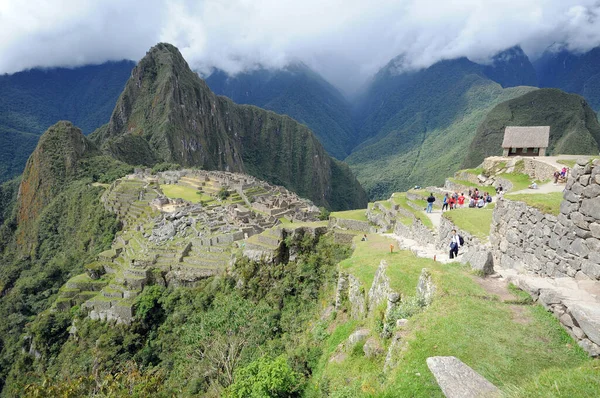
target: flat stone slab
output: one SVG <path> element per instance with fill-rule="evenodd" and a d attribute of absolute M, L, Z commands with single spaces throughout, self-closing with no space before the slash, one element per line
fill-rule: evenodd
<path fill-rule="evenodd" d="M 500 390 L 486 379 L 471 368 L 455 357 L 451 356 L 447 357 L 438 356 L 427 358 L 427 365 L 435 377 L 438 384 L 447 398 L 488 398 L 500 396 Z"/>

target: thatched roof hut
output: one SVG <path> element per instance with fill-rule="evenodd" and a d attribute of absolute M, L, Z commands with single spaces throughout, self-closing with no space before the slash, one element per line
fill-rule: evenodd
<path fill-rule="evenodd" d="M 507 126 L 505 129 L 504 139 L 502 145 L 504 152 L 504 156 L 544 156 L 549 143 L 550 126 Z"/>

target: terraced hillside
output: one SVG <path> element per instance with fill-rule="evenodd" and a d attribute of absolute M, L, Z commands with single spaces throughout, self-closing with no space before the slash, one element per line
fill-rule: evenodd
<path fill-rule="evenodd" d="M 205 172 L 188 170 L 163 172 L 153 175 L 138 169 L 136 174 L 115 181 L 101 197 L 106 209 L 115 214 L 124 227 L 117 236 L 110 249 L 99 254 L 96 260 L 86 266 L 86 273 L 71 278 L 61 290 L 54 307 L 63 312 L 78 304 L 88 308 L 91 319 L 114 320 L 120 323 L 129 323 L 133 320 L 135 299 L 146 285 L 177 286 L 192 286 L 199 280 L 222 273 L 229 267 L 237 249 L 244 248 L 245 252 L 258 259 L 276 260 L 278 249 L 285 237 L 282 225 L 307 226 L 316 221 L 319 211 L 313 204 L 280 187 L 272 186 L 249 176 L 220 172 Z M 184 193 L 169 198 L 166 192 Z M 312 224 L 315 228 L 323 225 Z M 180 196 L 189 197 L 185 201 Z"/>

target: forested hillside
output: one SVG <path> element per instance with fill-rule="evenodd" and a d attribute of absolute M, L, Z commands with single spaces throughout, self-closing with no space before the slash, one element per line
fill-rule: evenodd
<path fill-rule="evenodd" d="M 306 124 L 316 135 L 329 154 L 339 159 L 343 159 L 349 154 L 356 143 L 355 130 L 352 120 L 350 104 L 337 89 L 305 65 L 301 63 L 296 63 L 279 70 L 260 69 L 255 71 L 240 73 L 234 76 L 230 76 L 219 70 L 214 71 L 205 81 L 215 94 L 227 96 L 237 103 L 255 105 L 282 114 L 288 115 L 301 123 Z"/>
<path fill-rule="evenodd" d="M 546 51 L 541 58 L 534 63 L 538 76 L 540 87 L 558 88 L 569 93 L 575 93 L 584 97 L 592 108 L 598 113 L 600 110 L 600 46 L 581 54 L 570 52 L 566 50 L 553 51 L 551 50 Z"/>
<path fill-rule="evenodd" d="M 529 87 L 503 88 L 485 76 L 480 65 L 463 58 L 456 60 L 440 62 L 422 71 L 397 75 L 394 71 L 397 60 L 379 73 L 365 102 L 361 106 L 365 116 L 361 129 L 363 136 L 370 137 L 346 159 L 372 199 L 389 196 L 391 192 L 404 190 L 416 185 L 424 186 L 442 183 L 446 175 L 458 170 L 479 124 L 492 107 L 502 101 L 518 96 L 535 89 Z"/>
<path fill-rule="evenodd" d="M 477 129 L 477 133 L 467 151 L 462 166 L 464 168 L 477 167 L 485 157 L 503 154 L 501 146 L 504 134 L 504 130 L 507 125 L 518 126 L 529 126 L 550 125 L 550 141 L 547 154 L 584 154 L 597 155 L 600 147 L 600 126 L 594 112 L 581 96 L 574 94 L 569 94 L 557 89 L 539 89 L 517 98 L 499 104 L 490 111 Z"/>
<path fill-rule="evenodd" d="M 82 128 L 86 135 L 108 121 L 117 99 L 127 80 L 135 63 L 127 60 L 77 68 L 34 69 L 9 75 L 0 75 L 0 181 L 4 181 L 22 173 L 26 160 L 33 151 L 40 135 L 49 127 L 60 120 L 70 120 Z"/>

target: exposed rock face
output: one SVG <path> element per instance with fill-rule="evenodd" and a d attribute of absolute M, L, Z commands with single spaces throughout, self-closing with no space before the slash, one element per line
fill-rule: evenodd
<path fill-rule="evenodd" d="M 523 269 L 543 276 L 556 277 L 573 277 L 600 280 L 600 187 L 600 183 L 596 182 L 596 176 L 600 175 L 600 162 L 596 161 L 593 165 L 582 160 L 583 165 L 576 165 L 573 169 L 565 190 L 564 197 L 558 216 L 543 213 L 523 203 L 505 199 L 498 201 L 494 214 L 490 239 L 494 256 L 502 268 Z"/>
<path fill-rule="evenodd" d="M 436 289 L 432 279 L 431 273 L 425 268 L 423 268 L 420 276 L 418 281 L 417 290 L 417 297 L 423 301 L 427 305 L 431 304 Z"/>
<path fill-rule="evenodd" d="M 466 252 L 460 257 L 460 262 L 464 264 L 469 263 L 472 269 L 480 272 L 484 275 L 490 275 L 494 273 L 493 260 L 493 256 L 491 251 L 484 248 L 477 249 L 473 249 Z"/>
<path fill-rule="evenodd" d="M 247 173 L 287 188 L 322 205 L 335 209 L 358 208 L 366 206 L 366 194 L 346 165 L 330 157 L 310 130 L 293 119 L 251 106 L 239 105 L 226 98 L 214 95 L 205 83 L 189 67 L 178 50 L 172 45 L 161 43 L 152 48 L 133 70 L 132 75 L 118 101 L 109 123 L 93 134 L 93 138 L 103 149 L 126 163 L 150 165 L 159 162 L 174 162 L 182 165 Z"/>
<path fill-rule="evenodd" d="M 388 265 L 385 260 L 381 260 L 380 264 L 375 274 L 374 279 L 368 294 L 369 311 L 373 311 L 379 304 L 385 303 L 389 295 L 393 292 L 390 287 L 390 282 L 389 278 L 386 273 Z"/>
<path fill-rule="evenodd" d="M 348 276 L 348 298 L 350 303 L 351 309 L 351 314 L 352 318 L 357 319 L 363 319 L 366 315 L 366 302 L 364 293 L 363 288 L 360 282 L 357 278 L 350 274 Z"/>
<path fill-rule="evenodd" d="M 447 398 L 481 398 L 500 397 L 500 390 L 486 379 L 455 357 L 431 357 L 427 359 L 427 364 L 437 381 L 444 394 Z"/>

